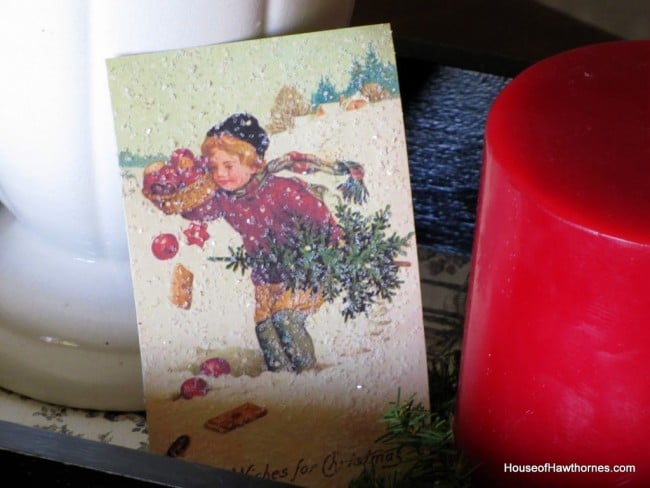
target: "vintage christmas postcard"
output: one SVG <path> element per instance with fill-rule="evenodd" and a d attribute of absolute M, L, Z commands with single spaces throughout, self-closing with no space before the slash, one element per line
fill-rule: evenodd
<path fill-rule="evenodd" d="M 409 173 L 396 64 L 389 25 L 375 25 L 111 59 L 107 63 L 114 112 L 140 338 L 150 447 L 152 451 L 301 486 L 345 486 L 365 469 L 389 474 L 406 463 L 399 450 L 375 442 L 385 431 L 382 416 L 399 395 L 412 396 L 428 407 L 427 370 Z"/>

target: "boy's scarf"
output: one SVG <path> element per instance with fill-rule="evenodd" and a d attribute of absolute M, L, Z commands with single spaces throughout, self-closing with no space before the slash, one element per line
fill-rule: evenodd
<path fill-rule="evenodd" d="M 351 201 L 358 205 L 365 203 L 368 196 L 368 191 L 363 181 L 364 170 L 362 165 L 353 161 L 341 160 L 327 161 L 311 154 L 293 151 L 267 162 L 266 169 L 267 174 L 274 174 L 285 170 L 300 174 L 312 174 L 318 172 L 339 176 L 348 176 L 347 180 L 336 187 L 342 194 L 343 200 L 347 202 Z M 305 182 L 297 178 L 301 183 L 305 184 L 310 192 L 322 200 L 324 193 L 327 189 L 323 186 Z"/>

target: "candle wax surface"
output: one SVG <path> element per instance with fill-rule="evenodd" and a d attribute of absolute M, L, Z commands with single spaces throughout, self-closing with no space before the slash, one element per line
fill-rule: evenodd
<path fill-rule="evenodd" d="M 488 486 L 650 486 L 650 362 L 650 41 L 623 41 L 583 47 L 551 57 L 522 72 L 499 94 L 488 116 L 475 240 L 472 261 L 455 428 L 457 443 L 480 466 L 476 476 Z M 573 466 L 573 472 L 508 472 L 503 468 L 510 463 L 519 467 L 553 465 Z M 613 473 L 614 465 L 634 465 L 634 472 Z M 589 464 L 591 472 L 574 472 Z"/>
<path fill-rule="evenodd" d="M 488 158 L 502 166 L 519 190 L 529 195 L 558 216 L 593 231 L 636 242 L 650 243 L 650 110 L 650 43 L 643 41 L 603 43 L 596 48 L 582 48 L 542 61 L 512 81 L 492 107 L 486 129 Z"/>

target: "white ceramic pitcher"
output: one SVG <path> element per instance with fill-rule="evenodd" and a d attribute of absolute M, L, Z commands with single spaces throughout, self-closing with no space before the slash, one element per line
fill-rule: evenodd
<path fill-rule="evenodd" d="M 351 0 L 24 0 L 0 3 L 0 63 L 0 203 L 0 260 L 0 386 L 40 400 L 74 407 L 119 410 L 143 409 L 142 378 L 119 175 L 105 60 L 120 55 L 198 46 L 249 38 L 347 26 L 355 1 Z"/>

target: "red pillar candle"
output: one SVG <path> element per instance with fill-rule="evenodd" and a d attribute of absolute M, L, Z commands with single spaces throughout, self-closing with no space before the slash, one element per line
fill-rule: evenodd
<path fill-rule="evenodd" d="M 472 261 L 455 429 L 457 443 L 479 467 L 476 475 L 487 486 L 650 486 L 650 68 L 650 41 L 623 41 L 593 45 L 565 52 L 537 63 L 517 76 L 495 100 L 487 120 L 477 224 Z M 623 473 L 614 473 L 615 465 L 632 465 Z"/>

